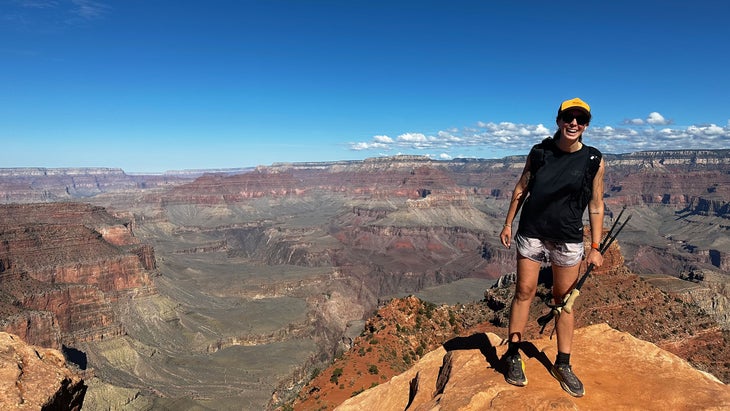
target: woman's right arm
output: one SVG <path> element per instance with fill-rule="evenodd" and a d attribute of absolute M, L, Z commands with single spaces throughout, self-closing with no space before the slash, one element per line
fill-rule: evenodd
<path fill-rule="evenodd" d="M 512 236 L 512 224 L 517 214 L 528 194 L 528 184 L 530 180 L 530 156 L 528 156 L 520 178 L 517 182 L 513 191 L 507 214 L 503 228 L 500 234 L 501 243 L 506 247 L 510 249 Z"/>

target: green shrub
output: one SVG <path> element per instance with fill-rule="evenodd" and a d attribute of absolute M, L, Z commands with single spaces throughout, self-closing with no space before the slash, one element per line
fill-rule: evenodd
<path fill-rule="evenodd" d="M 336 368 L 333 372 L 330 378 L 330 382 L 334 382 L 332 383 L 337 384 L 339 383 L 339 377 L 341 377 L 343 373 L 343 369 L 341 368 Z"/>

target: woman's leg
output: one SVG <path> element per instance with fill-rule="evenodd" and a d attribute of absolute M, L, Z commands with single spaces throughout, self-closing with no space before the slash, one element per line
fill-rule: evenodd
<path fill-rule="evenodd" d="M 553 295 L 554 303 L 558 304 L 562 303 L 564 296 L 574 287 L 577 282 L 580 264 L 576 264 L 575 266 L 563 267 L 553 265 Z M 568 313 L 562 310 L 557 320 L 556 328 L 558 351 L 563 353 L 570 354 L 572 346 L 572 340 L 574 328 L 574 312 Z"/>
<path fill-rule="evenodd" d="M 518 254 L 517 259 L 516 288 L 514 296 L 511 305 L 509 324 L 509 341 L 518 342 L 522 340 L 529 315 L 530 306 L 535 296 L 540 266 L 540 263 L 524 257 Z"/>

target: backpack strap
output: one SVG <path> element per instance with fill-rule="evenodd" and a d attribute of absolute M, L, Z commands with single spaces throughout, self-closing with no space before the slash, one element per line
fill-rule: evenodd
<path fill-rule="evenodd" d="M 588 161 L 587 161 L 582 190 L 582 206 L 587 206 L 592 196 L 593 181 L 600 167 L 602 157 L 602 153 L 596 148 L 591 146 L 587 146 L 589 153 Z"/>
<path fill-rule="evenodd" d="M 600 167 L 602 157 L 602 153 L 596 148 L 591 146 L 587 146 L 589 151 L 589 159 L 587 167 L 588 173 L 587 173 L 590 177 L 591 183 L 597 172 Z"/>
<path fill-rule="evenodd" d="M 533 146 L 529 154 L 530 164 L 530 179 L 528 183 L 528 193 L 532 189 L 537 171 L 544 165 L 545 161 L 545 150 L 547 145 L 553 143 L 552 138 L 549 137 L 542 140 L 542 142 Z"/>

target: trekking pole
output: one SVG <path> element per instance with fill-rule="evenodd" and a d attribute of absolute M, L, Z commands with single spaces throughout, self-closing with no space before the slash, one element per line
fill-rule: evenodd
<path fill-rule="evenodd" d="M 536 320 L 541 327 L 540 334 L 542 334 L 546 326 L 553 318 L 557 318 L 563 310 L 567 313 L 571 313 L 574 302 L 580 294 L 580 289 L 594 268 L 594 264 L 589 264 L 585 272 L 576 285 L 564 298 L 562 303 L 555 305 L 548 303 L 547 304 L 551 311 Z M 604 239 L 599 247 L 599 252 L 603 255 L 608 248 L 612 245 L 618 235 L 625 226 L 627 222 L 631 219 L 631 214 L 624 220 L 615 233 L 613 231 L 617 225 L 626 207 L 625 205 Z"/>

